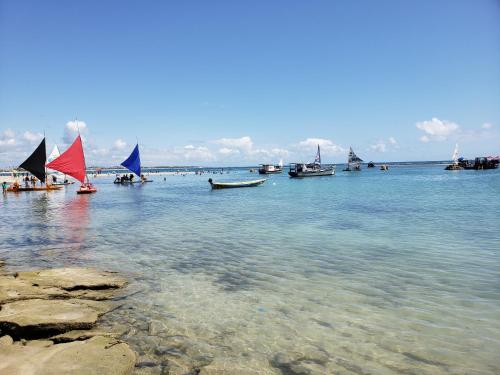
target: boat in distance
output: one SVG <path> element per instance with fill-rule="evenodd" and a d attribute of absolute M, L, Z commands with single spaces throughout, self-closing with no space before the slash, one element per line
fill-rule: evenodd
<path fill-rule="evenodd" d="M 258 173 L 261 174 L 275 174 L 282 173 L 283 169 L 283 166 L 279 165 L 266 164 L 262 164 L 258 170 Z"/>
<path fill-rule="evenodd" d="M 249 181 L 229 182 L 215 182 L 210 178 L 209 177 L 208 181 L 212 188 L 213 189 L 221 189 L 234 188 L 253 187 L 258 186 L 262 184 L 266 181 L 266 179 L 262 179 Z"/>
<path fill-rule="evenodd" d="M 335 175 L 335 169 L 333 166 L 324 168 L 316 164 L 308 164 L 292 163 L 289 168 L 290 168 L 288 173 L 290 177 L 297 178 L 307 177 L 326 176 L 331 176 Z"/>
<path fill-rule="evenodd" d="M 335 166 L 322 167 L 321 163 L 320 146 L 318 145 L 317 153 L 314 162 L 309 164 L 301 163 L 291 163 L 289 167 L 289 176 L 295 178 L 309 177 L 324 176 L 331 176 L 335 174 Z"/>

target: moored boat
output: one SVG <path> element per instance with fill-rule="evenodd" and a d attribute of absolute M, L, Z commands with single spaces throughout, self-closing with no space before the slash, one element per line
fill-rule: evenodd
<path fill-rule="evenodd" d="M 320 147 L 318 144 L 318 148 L 315 160 L 313 163 L 306 164 L 304 163 L 292 163 L 290 164 L 288 173 L 290 177 L 295 178 L 310 177 L 327 176 L 331 176 L 335 174 L 335 166 L 322 167 L 321 162 Z"/>
<path fill-rule="evenodd" d="M 375 166 L 375 164 L 371 161 L 367 164 L 367 168 L 374 168 Z"/>
<path fill-rule="evenodd" d="M 384 164 L 380 166 L 380 170 L 383 171 L 388 171 L 389 169 L 388 165 L 387 165 Z"/>
<path fill-rule="evenodd" d="M 126 160 L 121 163 L 121 165 L 129 170 L 138 176 L 141 180 L 134 180 L 133 174 L 130 174 L 130 176 L 125 175 L 121 177 L 117 176 L 113 183 L 118 184 L 124 184 L 124 185 L 128 184 L 139 183 L 152 182 L 152 180 L 147 180 L 145 176 L 141 172 L 141 164 L 139 148 L 138 142 L 132 152 Z"/>
<path fill-rule="evenodd" d="M 221 189 L 234 188 L 253 187 L 258 186 L 262 184 L 266 181 L 266 179 L 262 179 L 250 181 L 228 182 L 214 182 L 210 177 L 208 181 L 212 188 L 213 189 Z"/>
<path fill-rule="evenodd" d="M 283 167 L 282 165 L 262 164 L 261 165 L 258 171 L 260 175 L 261 174 L 275 174 L 282 173 L 283 169 Z"/>
<path fill-rule="evenodd" d="M 45 166 L 46 158 L 46 141 L 44 137 L 38 147 L 33 152 L 19 167 L 29 172 L 36 177 L 31 180 L 27 175 L 24 181 L 26 181 L 25 185 L 21 185 L 17 180 L 8 187 L 5 191 L 12 192 L 43 191 L 61 190 L 61 187 L 52 185 L 47 182 L 47 174 Z M 44 185 L 40 186 L 36 186 L 36 178 Z"/>
<path fill-rule="evenodd" d="M 49 185 L 41 186 L 23 186 L 16 182 L 15 182 L 5 190 L 9 192 L 18 192 L 39 191 L 47 191 L 58 190 L 62 189 L 62 186 Z"/>
<path fill-rule="evenodd" d="M 342 171 L 361 171 L 361 165 L 360 163 L 364 161 L 356 155 L 353 150 L 351 146 L 349 152 L 348 156 L 348 160 L 347 167 Z"/>
<path fill-rule="evenodd" d="M 464 166 L 460 165 L 459 160 L 459 155 L 458 144 L 456 144 L 455 147 L 454 152 L 452 157 L 453 163 L 445 167 L 445 170 L 463 170 L 464 168 Z"/>

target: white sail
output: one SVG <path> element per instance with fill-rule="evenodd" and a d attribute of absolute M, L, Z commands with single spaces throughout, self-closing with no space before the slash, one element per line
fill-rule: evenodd
<path fill-rule="evenodd" d="M 54 147 L 52 151 L 48 157 L 47 159 L 47 163 L 48 163 L 54 160 L 60 156 L 60 153 L 57 145 L 54 145 Z"/>
<path fill-rule="evenodd" d="M 456 144 L 455 147 L 454 152 L 452 157 L 452 161 L 453 160 L 455 164 L 458 164 L 459 153 L 458 144 Z"/>
<path fill-rule="evenodd" d="M 280 167 L 282 168 L 284 164 L 283 163 L 283 159 L 280 159 L 279 164 Z"/>

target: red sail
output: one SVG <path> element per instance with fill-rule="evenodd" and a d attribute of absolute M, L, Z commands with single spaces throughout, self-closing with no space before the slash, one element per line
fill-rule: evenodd
<path fill-rule="evenodd" d="M 78 180 L 83 184 L 86 176 L 84 155 L 83 151 L 82 142 L 79 134 L 76 139 L 70 147 L 56 159 L 46 165 L 46 167 L 60 172 L 71 176 Z"/>

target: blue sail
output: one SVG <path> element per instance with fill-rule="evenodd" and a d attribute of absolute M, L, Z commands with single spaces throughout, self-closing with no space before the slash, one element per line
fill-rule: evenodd
<path fill-rule="evenodd" d="M 140 177 L 141 173 L 141 166 L 139 150 L 138 143 L 130 155 L 125 161 L 121 163 L 121 165 L 133 172 L 138 176 Z"/>

